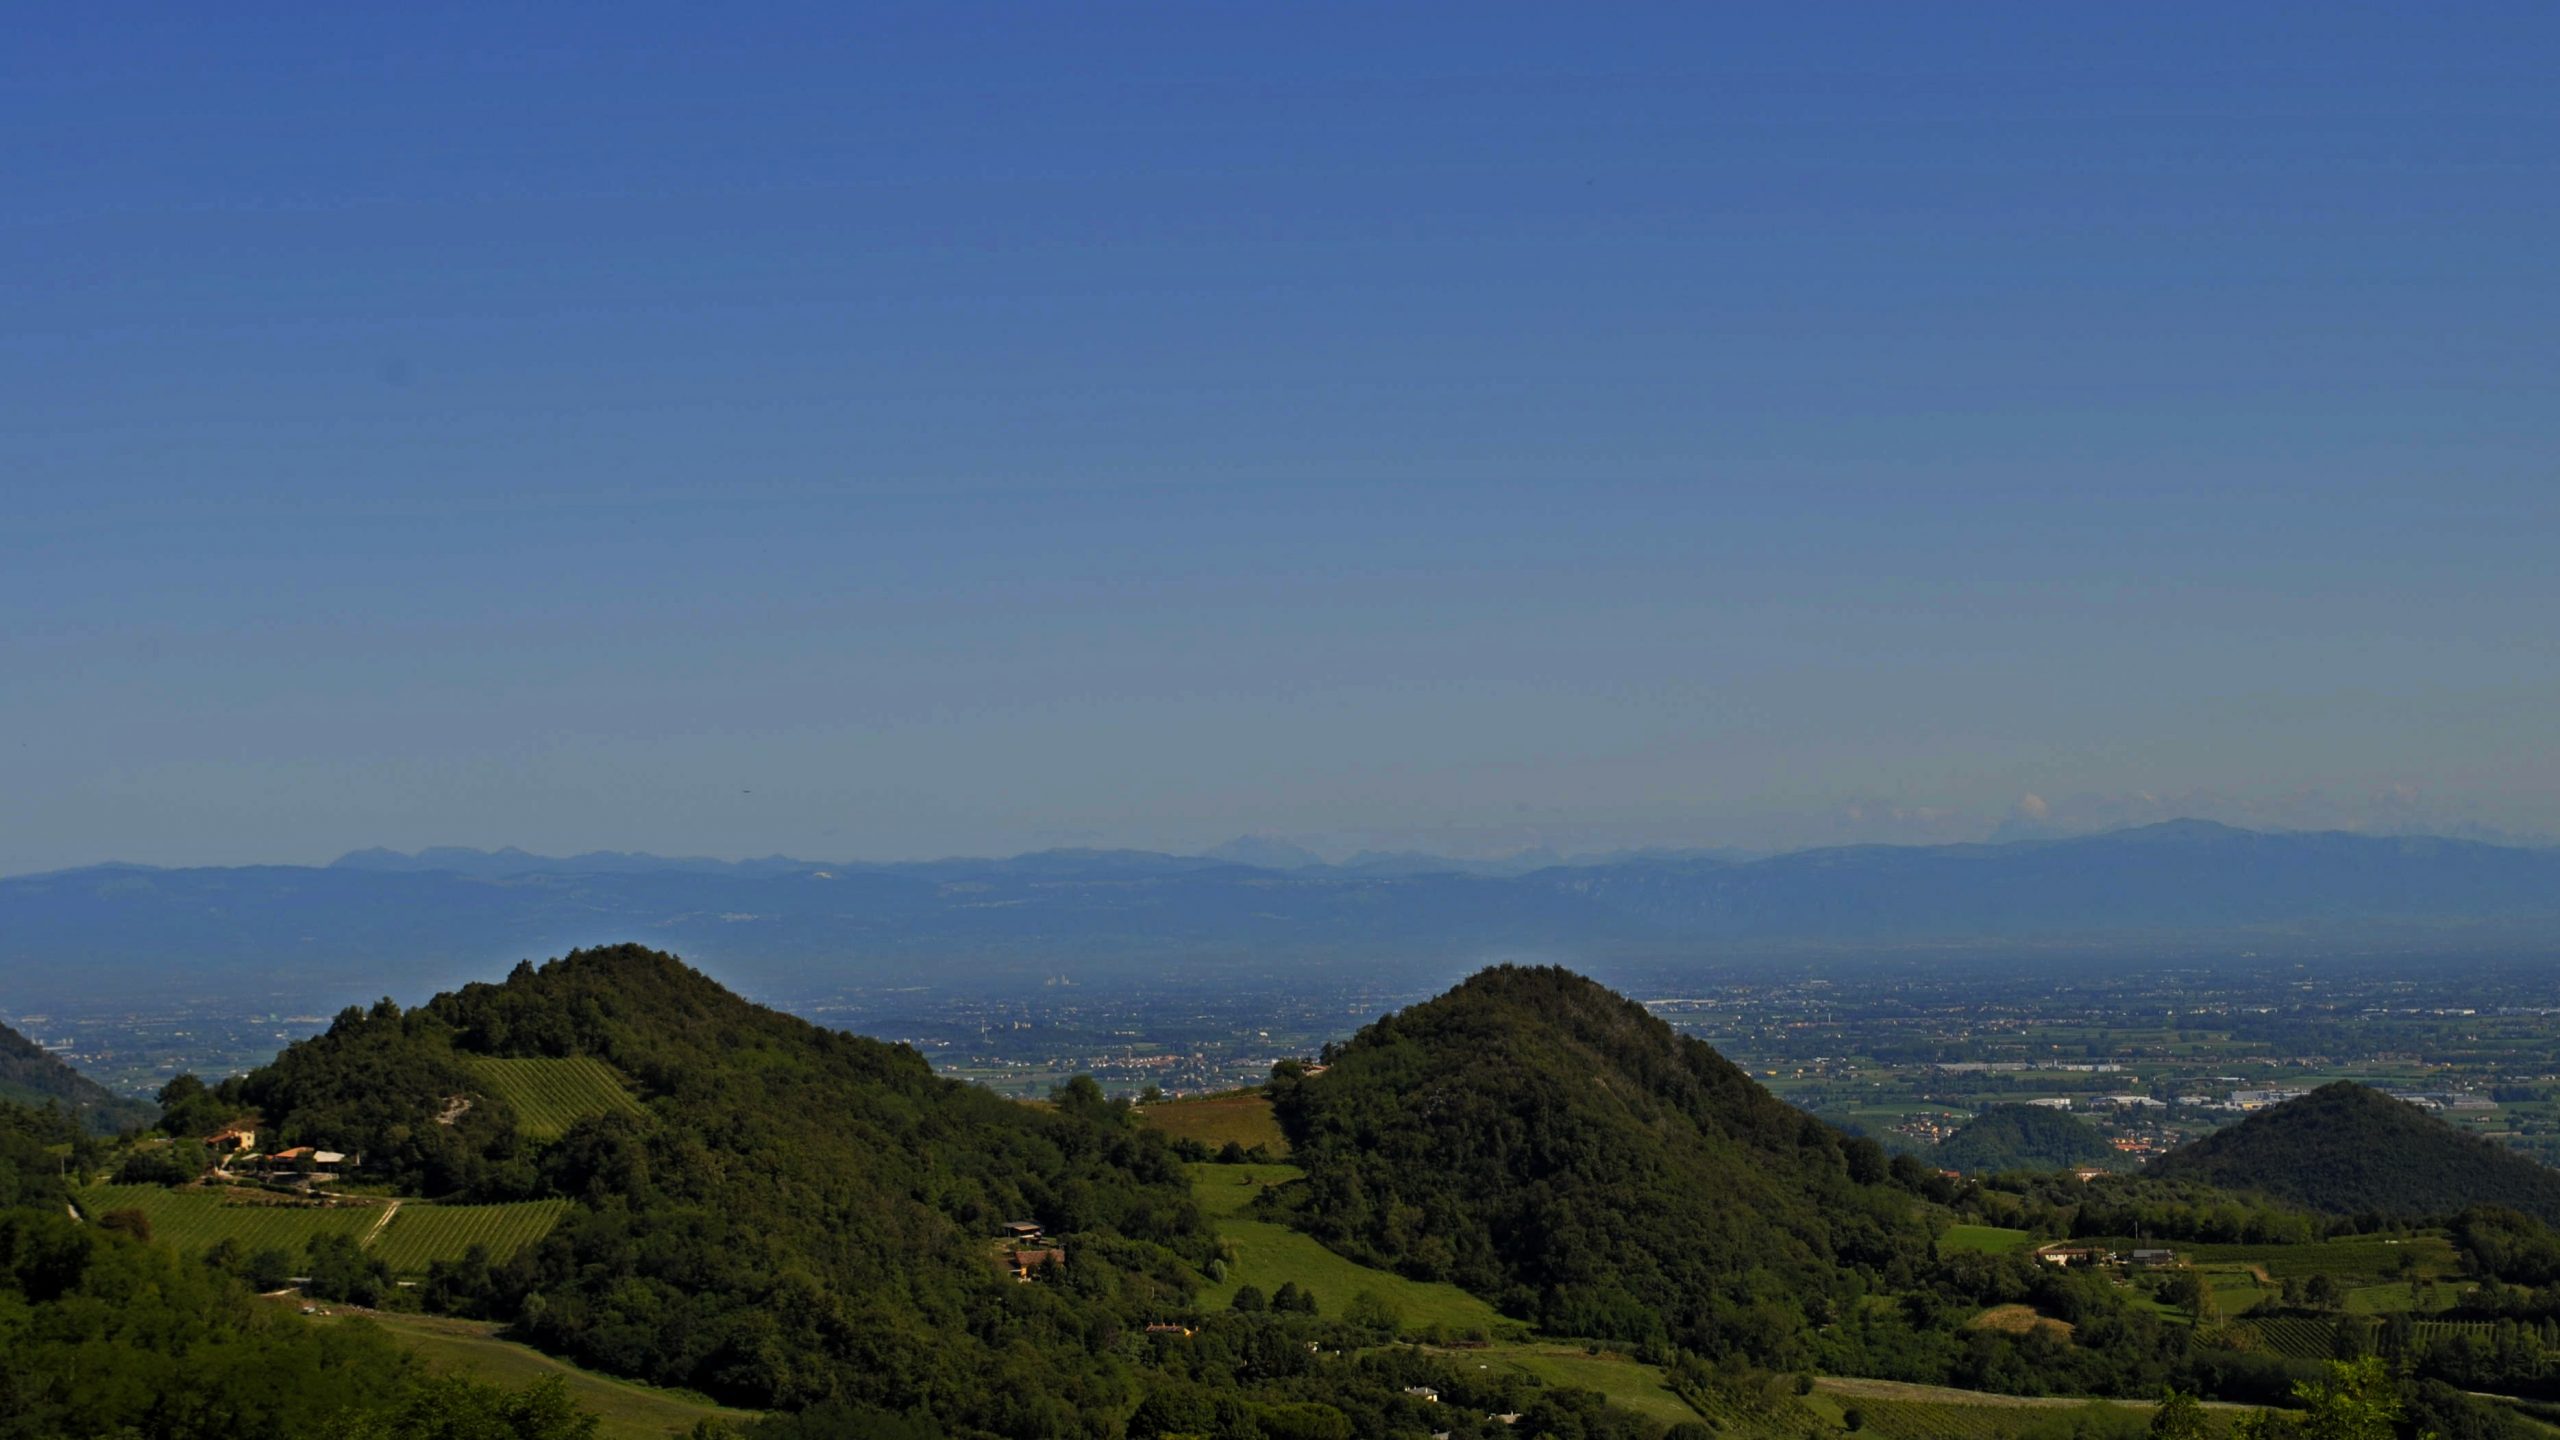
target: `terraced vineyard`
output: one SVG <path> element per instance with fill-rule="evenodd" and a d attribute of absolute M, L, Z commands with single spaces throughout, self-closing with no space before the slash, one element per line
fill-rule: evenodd
<path fill-rule="evenodd" d="M 2433 1320 L 2420 1320 L 2413 1323 L 2413 1337 L 2421 1343 L 2433 1344 L 2468 1335 L 2485 1343 L 2492 1340 L 2496 1332 L 2496 1322 L 2483 1320 L 2459 1321 Z"/>
<path fill-rule="evenodd" d="M 186 1251 L 201 1251 L 228 1239 L 249 1252 L 272 1248 L 285 1250 L 299 1258 L 313 1237 L 334 1233 L 363 1238 L 381 1218 L 381 1206 L 359 1204 L 336 1206 L 235 1202 L 218 1192 L 144 1185 L 109 1185 L 84 1188 L 75 1197 L 84 1216 L 94 1221 L 111 1210 L 139 1210 L 149 1221 L 153 1240 Z"/>
<path fill-rule="evenodd" d="M 485 1247 L 492 1262 L 502 1261 L 549 1232 L 570 1207 L 567 1200 L 557 1199 L 506 1204 L 472 1205 L 404 1204 L 369 1249 L 398 1273 L 423 1274 L 432 1261 L 461 1259 L 474 1243 Z"/>
<path fill-rule="evenodd" d="M 2296 1359 L 2326 1360 L 2336 1355 L 2338 1320 L 2318 1317 L 2289 1316 L 2250 1321 L 2245 1328 L 2255 1333 L 2260 1346 L 2270 1353 Z M 2369 1344 L 2371 1322 L 2361 1317 L 2343 1317 L 2346 1323 L 2367 1328 Z"/>
<path fill-rule="evenodd" d="M 465 1063 L 490 1091 L 515 1111 L 521 1133 L 536 1140 L 558 1139 L 576 1120 L 617 1111 L 638 1113 L 640 1108 L 618 1071 L 592 1057 L 522 1058 L 467 1057 Z"/>

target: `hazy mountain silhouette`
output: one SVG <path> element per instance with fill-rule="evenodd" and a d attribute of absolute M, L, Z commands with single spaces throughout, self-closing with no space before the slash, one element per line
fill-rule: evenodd
<path fill-rule="evenodd" d="M 2206 937 L 2256 945 L 2306 933 L 2438 948 L 2530 942 L 2560 932 L 2560 852 L 2446 839 L 2262 833 L 2188 820 L 2089 837 L 1992 845 L 1842 847 L 1740 861 L 1711 856 L 1636 857 L 1502 874 L 1461 873 L 1453 861 L 1274 869 L 1213 857 L 1095 849 L 887 864 L 768 859 L 732 863 L 601 852 L 558 859 L 510 851 L 361 852 L 331 866 L 172 869 L 108 866 L 0 880 L 0 966 L 14 1004 L 148 978 L 188 994 L 413 995 L 502 961 L 622 937 L 682 951 L 757 992 L 910 981 L 924 964 L 938 983 L 1005 982 L 1026 973 L 1153 974 L 1280 978 L 1329 962 L 1427 978 L 1498 955 L 1634 956 L 1686 964 L 1713 955 L 1951 945 L 2053 947 L 2096 952 Z"/>

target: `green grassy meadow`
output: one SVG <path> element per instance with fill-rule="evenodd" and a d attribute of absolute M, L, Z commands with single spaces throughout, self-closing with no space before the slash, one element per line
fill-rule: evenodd
<path fill-rule="evenodd" d="M 1840 1427 L 1846 1409 L 1859 1409 L 1864 1422 L 1862 1433 L 1884 1440 L 2007 1440 L 2031 1429 L 2048 1434 L 2080 1417 L 2097 1422 L 2074 1430 L 2141 1429 L 2156 1406 L 2148 1402 L 1994 1395 L 1940 1387 L 1853 1378 L 1821 1378 L 1803 1404 L 1828 1426 Z M 2249 1407 L 2207 1402 L 2206 1420 L 2214 1436 L 2226 1436 L 2234 1419 Z"/>
<path fill-rule="evenodd" d="M 2179 1252 L 2200 1266 L 2259 1265 L 2274 1279 L 2327 1274 L 2343 1281 L 2359 1278 L 2375 1281 L 2403 1279 L 2402 1264 L 2413 1267 L 2406 1273 L 2437 1279 L 2457 1273 L 2460 1266 L 2451 1242 L 2438 1234 L 2399 1238 L 2349 1238 L 2296 1245 L 2178 1244 Z"/>
<path fill-rule="evenodd" d="M 508 1386 L 521 1386 L 553 1376 L 563 1380 L 574 1403 L 599 1415 L 601 1440 L 655 1440 L 686 1435 L 701 1420 L 716 1419 L 739 1425 L 754 1418 L 752 1412 L 730 1409 L 685 1392 L 665 1390 L 596 1374 L 522 1345 L 497 1338 L 491 1324 L 440 1317 L 364 1312 L 338 1315 L 314 1323 L 373 1323 L 381 1327 L 435 1370 Z"/>
<path fill-rule="evenodd" d="M 1550 1387 L 1571 1387 L 1598 1391 L 1615 1404 L 1666 1424 L 1698 1420 L 1698 1413 L 1664 1383 L 1661 1370 L 1616 1353 L 1593 1354 L 1580 1347 L 1530 1342 L 1498 1345 L 1485 1350 L 1444 1351 L 1444 1358 L 1461 1367 L 1471 1364 L 1499 1371 L 1508 1370 L 1531 1376 Z"/>
<path fill-rule="evenodd" d="M 1199 1303 L 1208 1308 L 1224 1308 L 1243 1285 L 1251 1284 L 1269 1294 L 1291 1280 L 1315 1296 L 1321 1313 L 1339 1315 L 1361 1291 L 1371 1291 L 1396 1309 L 1407 1328 L 1495 1334 L 1519 1328 L 1484 1301 L 1453 1285 L 1420 1282 L 1350 1261 L 1287 1226 L 1248 1218 L 1241 1213 L 1263 1190 L 1301 1178 L 1293 1166 L 1195 1164 L 1187 1167 L 1198 1202 L 1214 1221 L 1229 1252 L 1229 1276 L 1202 1289 Z"/>
<path fill-rule="evenodd" d="M 1954 1224 L 1939 1237 L 1939 1247 L 1943 1254 L 1972 1253 L 2012 1253 L 2026 1248 L 2032 1239 L 2026 1230 L 1973 1224 Z"/>

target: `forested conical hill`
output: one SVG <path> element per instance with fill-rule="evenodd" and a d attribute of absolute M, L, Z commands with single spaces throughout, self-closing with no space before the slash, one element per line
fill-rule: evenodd
<path fill-rule="evenodd" d="M 2011 1170 L 2051 1170 L 2112 1159 L 2115 1153 L 2099 1130 L 2066 1112 L 2036 1105 L 2000 1104 L 1986 1107 L 1937 1146 L 1931 1157 L 1940 1166 L 1975 1176 Z"/>
<path fill-rule="evenodd" d="M 758 1407 L 794 1409 L 829 1399 L 899 1411 L 922 1406 L 956 1433 L 1085 1434 L 1087 1416 L 1126 1415 L 1139 1398 L 1139 1379 L 1111 1339 L 1185 1307 L 1193 1274 L 1216 1250 L 1169 1148 L 1084 1079 L 1050 1107 L 1027 1106 L 935 1075 L 911 1049 L 833 1031 L 745 1002 L 668 955 L 621 946 L 518 967 L 504 984 L 473 984 L 406 1013 L 388 1003 L 343 1014 L 328 1033 L 294 1046 L 238 1088 L 282 1138 L 367 1150 L 367 1171 L 480 1199 L 560 1193 L 578 1203 L 556 1231 L 495 1271 L 468 1266 L 430 1278 L 428 1299 L 512 1322 L 523 1337 L 598 1368 Z M 641 1103 L 580 1118 L 558 1141 L 534 1144 L 470 1069 L 477 1057 L 594 1056 L 632 1079 Z M 1070 1256 L 1059 1284 L 1020 1284 L 1002 1271 L 996 1248 L 1002 1222 L 1038 1219 Z"/>
<path fill-rule="evenodd" d="M 1928 1254 L 1929 1238 L 1874 1142 L 1850 1139 L 1777 1099 L 1704 1043 L 1680 1035 L 1638 1005 L 1562 968 L 1489 968 L 1441 997 L 1381 1019 L 1329 1054 L 1330 1067 L 1309 1077 L 1284 1064 L 1274 1083 L 1275 1108 L 1309 1180 L 1280 1194 L 1290 1221 L 1343 1253 L 1420 1277 L 1455 1281 L 1550 1331 L 1784 1360 L 1803 1331 L 1861 1288 L 1853 1275 Z M 1924 1173 L 1904 1159 L 1905 1181 Z"/>
<path fill-rule="evenodd" d="M 2250 1115 L 2232 1126 L 2178 1148 L 2150 1163 L 2145 1174 L 2267 1195 L 2333 1214 L 2378 1214 L 2403 1217 L 2448 1214 L 2476 1204 L 2503 1205 L 2560 1224 L 2560 1173 L 2489 1140 L 2471 1136 L 2411 1105 L 2366 1086 L 2343 1080 Z"/>

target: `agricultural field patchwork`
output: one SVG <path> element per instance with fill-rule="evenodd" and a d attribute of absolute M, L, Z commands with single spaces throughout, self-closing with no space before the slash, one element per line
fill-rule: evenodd
<path fill-rule="evenodd" d="M 620 1073 L 594 1057 L 538 1058 L 466 1057 L 464 1063 L 489 1091 L 515 1111 L 521 1134 L 536 1140 L 558 1139 L 577 1120 L 618 1111 L 639 1113 L 640 1107 Z"/>

